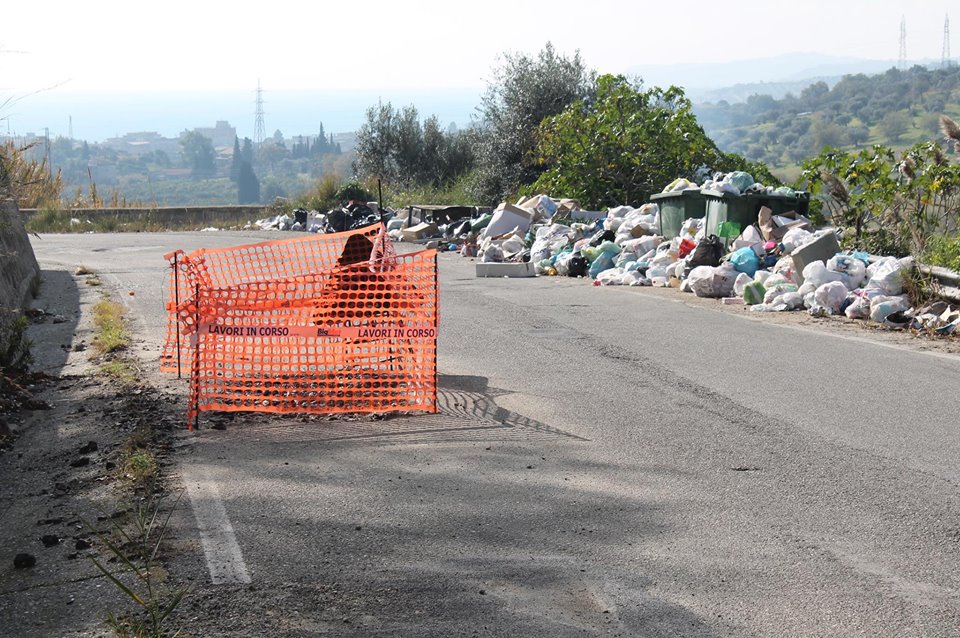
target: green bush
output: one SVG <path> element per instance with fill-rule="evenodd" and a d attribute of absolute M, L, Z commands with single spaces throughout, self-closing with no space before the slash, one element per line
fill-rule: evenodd
<path fill-rule="evenodd" d="M 0 369 L 20 371 L 25 371 L 32 360 L 30 349 L 32 344 L 26 337 L 26 330 L 29 322 L 26 317 L 17 313 L 10 313 L 4 312 L 0 319 Z"/>
<path fill-rule="evenodd" d="M 59 233 L 71 232 L 71 215 L 69 211 L 62 210 L 58 206 L 51 204 L 44 204 L 32 215 L 26 220 L 25 224 L 26 230 L 30 232 Z"/>
<path fill-rule="evenodd" d="M 361 184 L 355 181 L 351 181 L 342 185 L 337 191 L 335 196 L 339 204 L 344 204 L 351 200 L 355 200 L 367 202 L 375 199 L 375 196 Z"/>
<path fill-rule="evenodd" d="M 924 251 L 920 260 L 927 265 L 944 267 L 955 271 L 960 272 L 960 234 L 956 234 L 952 236 L 948 235 L 941 235 L 932 237 L 928 239 L 925 251 Z"/>

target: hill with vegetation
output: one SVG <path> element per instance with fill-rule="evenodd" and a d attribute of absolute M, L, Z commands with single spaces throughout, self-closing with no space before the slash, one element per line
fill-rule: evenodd
<path fill-rule="evenodd" d="M 761 94 L 751 96 L 743 103 L 716 102 L 696 105 L 694 109 L 700 124 L 722 150 L 742 155 L 753 161 L 761 161 L 788 178 L 796 176 L 801 162 L 828 147 L 856 150 L 880 143 L 900 151 L 916 143 L 939 139 L 939 116 L 945 114 L 956 118 L 960 113 L 960 66 L 932 69 L 918 65 L 906 70 L 892 68 L 878 75 L 846 75 L 831 88 L 824 82 L 813 83 L 795 95 L 788 95 L 780 99 Z"/>

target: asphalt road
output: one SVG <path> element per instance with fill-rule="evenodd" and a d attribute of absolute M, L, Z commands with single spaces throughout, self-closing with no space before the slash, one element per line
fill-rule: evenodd
<path fill-rule="evenodd" d="M 196 515 L 178 517 L 180 539 L 197 539 L 198 551 L 178 557 L 171 570 L 194 581 L 194 607 L 184 635 L 799 636 L 960 636 L 960 358 L 893 344 L 882 335 L 748 316 L 669 290 L 599 288 L 566 278 L 476 280 L 472 261 L 441 254 L 440 414 L 373 421 L 308 422 L 294 418 L 236 417 L 224 431 L 207 429 L 185 438 L 177 463 Z M 32 241 L 39 261 L 51 274 L 84 265 L 99 272 L 107 287 L 129 306 L 145 364 L 156 365 L 163 333 L 164 252 L 274 239 L 261 233 L 167 233 L 159 234 L 46 236 Z"/>

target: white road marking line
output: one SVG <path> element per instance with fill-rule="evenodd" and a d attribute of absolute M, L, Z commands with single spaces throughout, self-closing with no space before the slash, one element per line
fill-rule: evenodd
<path fill-rule="evenodd" d="M 215 482 L 202 472 L 195 469 L 184 468 L 184 480 L 198 527 L 202 544 L 213 584 L 245 584 L 251 582 L 241 551 Z"/>

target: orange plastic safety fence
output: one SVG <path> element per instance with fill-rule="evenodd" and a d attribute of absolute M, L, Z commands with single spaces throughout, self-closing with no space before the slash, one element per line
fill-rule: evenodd
<path fill-rule="evenodd" d="M 172 269 L 178 281 L 171 283 L 171 295 L 181 298 L 173 307 L 181 343 L 181 362 L 186 366 L 182 343 L 186 340 L 191 368 L 190 419 L 205 410 L 328 413 L 341 412 L 436 411 L 436 343 L 438 320 L 436 251 L 424 251 L 397 257 L 378 225 L 356 231 L 167 257 L 185 266 Z M 169 335 L 164 361 L 176 356 Z"/>
<path fill-rule="evenodd" d="M 191 295 L 187 270 L 187 263 L 184 259 L 185 254 L 181 249 L 163 256 L 169 263 L 168 290 L 167 301 L 165 305 L 168 315 L 166 337 L 160 359 L 160 371 L 180 374 L 189 373 L 191 358 L 190 342 L 181 332 L 181 328 L 178 321 L 178 307 L 181 302 L 187 300 Z"/>

